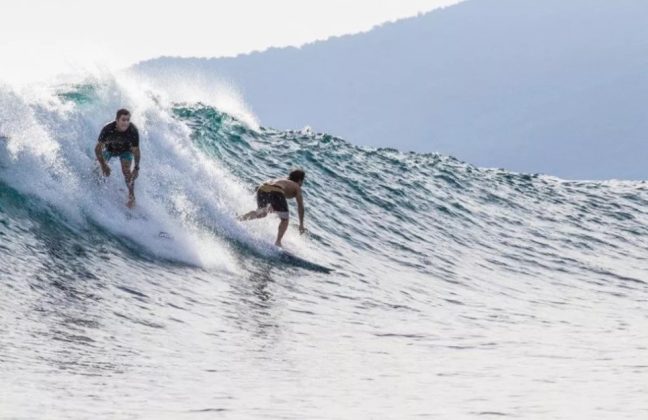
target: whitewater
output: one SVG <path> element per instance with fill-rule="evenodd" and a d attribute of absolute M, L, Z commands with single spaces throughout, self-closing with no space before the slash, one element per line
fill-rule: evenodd
<path fill-rule="evenodd" d="M 233 91 L 212 101 L 124 74 L 27 87 L 0 85 L 0 418 L 284 418 L 288 419 L 433 418 L 648 419 L 648 183 L 631 181 L 570 181 L 547 176 L 480 168 L 448 156 L 359 147 L 339 138 L 312 130 L 282 131 L 262 126 Z M 235 216 L 255 207 L 254 187 L 266 179 L 283 176 L 298 166 L 307 172 L 304 188 L 307 235 L 298 235 L 294 202 L 284 246 L 299 257 L 334 269 L 328 275 L 281 259 L 272 245 L 278 222 L 274 217 L 241 225 Z M 93 154 L 98 132 L 125 105 L 140 132 L 142 156 L 135 211 L 125 208 L 125 185 L 114 160 L 112 177 L 102 181 Z"/>

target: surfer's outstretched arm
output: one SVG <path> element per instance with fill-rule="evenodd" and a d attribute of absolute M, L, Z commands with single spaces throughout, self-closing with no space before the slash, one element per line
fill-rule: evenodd
<path fill-rule="evenodd" d="M 103 156 L 103 145 L 101 142 L 97 142 L 96 146 L 95 147 L 95 154 L 98 162 L 99 162 L 102 172 L 104 176 L 109 176 L 111 172 L 111 170 Z"/>

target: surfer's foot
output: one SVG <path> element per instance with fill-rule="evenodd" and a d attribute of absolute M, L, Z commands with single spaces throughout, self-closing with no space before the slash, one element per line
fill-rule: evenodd
<path fill-rule="evenodd" d="M 280 241 L 276 241 L 275 244 L 275 246 L 282 248 L 282 245 Z"/>
<path fill-rule="evenodd" d="M 127 207 L 131 209 L 134 208 L 135 204 L 135 198 L 134 196 L 130 196 L 126 205 L 127 205 Z"/>

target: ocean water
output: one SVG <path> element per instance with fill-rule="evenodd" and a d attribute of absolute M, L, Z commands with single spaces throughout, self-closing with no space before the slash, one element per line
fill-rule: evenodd
<path fill-rule="evenodd" d="M 187 418 L 384 419 L 421 418 L 648 419 L 648 184 L 641 182 L 580 182 L 476 167 L 447 156 L 355 147 L 342 139 L 310 130 L 280 131 L 260 126 L 245 109 L 197 101 L 181 101 L 116 77 L 18 91 L 5 85 L 0 92 L 0 418 L 128 418 Z M 239 224 L 235 216 L 255 207 L 253 188 L 263 179 L 284 176 L 293 167 L 305 168 L 306 235 L 297 234 L 295 205 L 284 246 L 298 257 L 332 268 L 328 274 L 280 259 L 273 246 L 277 218 Z M 116 163 L 107 181 L 98 176 L 93 150 L 98 132 L 120 106 L 130 107 L 141 135 L 142 162 L 135 210 L 125 209 L 126 192 Z"/>

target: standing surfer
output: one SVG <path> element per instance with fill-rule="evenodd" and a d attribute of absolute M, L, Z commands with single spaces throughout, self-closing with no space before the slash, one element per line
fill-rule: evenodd
<path fill-rule="evenodd" d="M 139 173 L 140 152 L 139 145 L 139 135 L 136 126 L 130 122 L 130 112 L 126 109 L 119 109 L 116 114 L 115 121 L 111 122 L 104 126 L 99 135 L 95 151 L 96 156 L 101 168 L 103 175 L 107 177 L 111 175 L 111 169 L 107 163 L 111 158 L 116 157 L 120 159 L 122 171 L 128 190 L 128 200 L 127 205 L 130 209 L 135 205 L 134 182 Z M 130 169 L 134 159 L 134 169 Z"/>
<path fill-rule="evenodd" d="M 305 172 L 300 169 L 291 171 L 287 179 L 279 179 L 268 181 L 259 186 L 256 191 L 257 208 L 238 218 L 243 221 L 266 217 L 268 213 L 273 212 L 277 214 L 281 220 L 279 224 L 277 237 L 275 245 L 281 247 L 281 241 L 288 227 L 289 213 L 287 199 L 295 198 L 297 203 L 299 219 L 299 228 L 300 234 L 304 234 L 305 230 L 303 221 L 304 217 L 304 209 L 302 191 L 302 187 L 305 176 Z"/>

